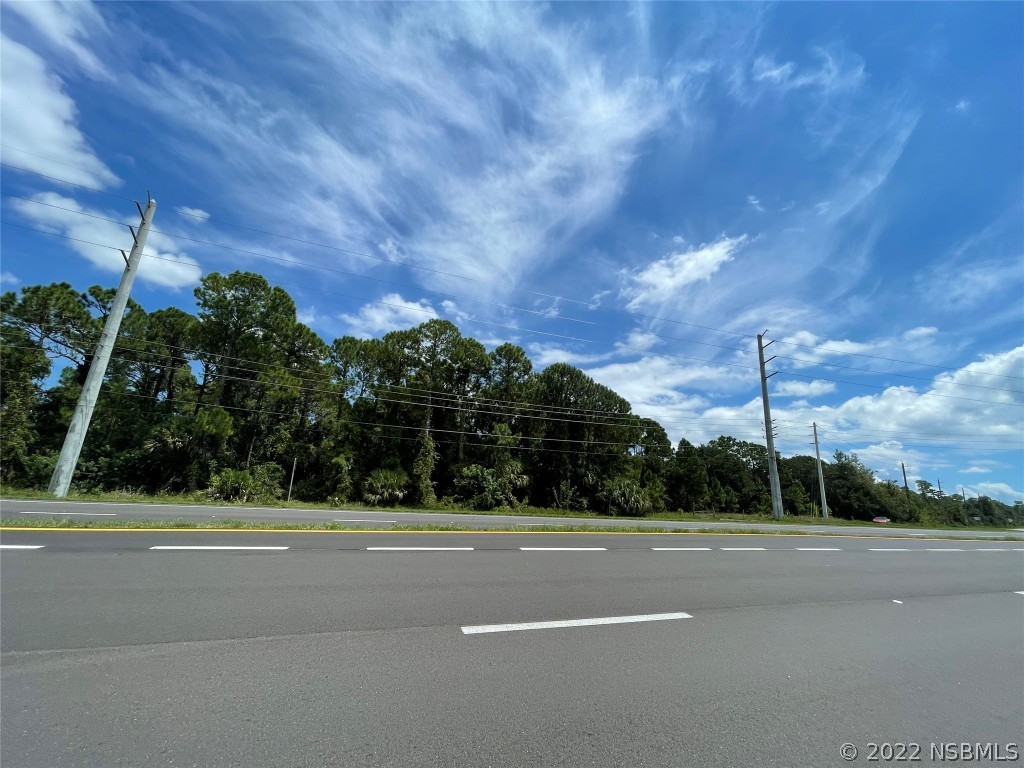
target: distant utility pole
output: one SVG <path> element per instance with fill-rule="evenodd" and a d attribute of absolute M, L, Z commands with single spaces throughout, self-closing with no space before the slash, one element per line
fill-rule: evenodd
<path fill-rule="evenodd" d="M 288 490 L 287 499 L 290 503 L 297 463 L 297 457 L 293 457 L 293 464 Z"/>
<path fill-rule="evenodd" d="M 156 207 L 156 201 L 150 197 L 145 211 L 136 203 L 142 219 L 137 233 L 129 224 L 134 243 L 129 256 L 120 251 L 126 263 L 119 285 L 88 371 L 87 377 L 76 405 L 63 445 L 49 484 L 49 491 L 60 497 L 66 496 L 78 461 L 127 304 L 132 286 L 139 266 Z"/>
<path fill-rule="evenodd" d="M 820 456 L 818 437 L 816 427 L 816 423 L 812 421 L 812 425 L 814 436 L 814 441 L 816 456 L 819 485 L 822 503 L 822 508 L 823 518 L 828 518 L 829 516 L 825 492 L 825 487 Z"/>
<path fill-rule="evenodd" d="M 940 477 L 937 481 L 938 487 L 938 492 L 939 496 L 942 496 L 943 494 Z"/>
<path fill-rule="evenodd" d="M 762 397 L 763 404 L 771 490 L 773 517 L 777 519 L 783 519 L 783 510 L 780 485 L 774 445 L 773 425 L 771 417 L 767 381 L 770 376 L 766 375 L 764 352 L 764 347 L 774 342 L 771 341 L 764 345 L 763 340 L 764 333 L 757 336 Z"/>
<path fill-rule="evenodd" d="M 964 503 L 966 504 L 966 495 L 965 488 L 962 484 L 962 498 Z"/>
<path fill-rule="evenodd" d="M 905 492 L 905 496 L 909 502 L 909 487 L 904 462 L 901 461 L 901 466 L 904 482 Z"/>

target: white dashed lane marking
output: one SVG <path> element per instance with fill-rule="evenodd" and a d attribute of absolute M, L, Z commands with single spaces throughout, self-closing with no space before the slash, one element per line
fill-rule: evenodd
<path fill-rule="evenodd" d="M 683 612 L 581 619 L 486 625 L 466 626 L 460 627 L 463 634 L 476 634 L 544 629 L 565 628 L 617 624 L 662 621 L 692 618 L 690 614 Z"/>
<path fill-rule="evenodd" d="M 434 551 L 474 551 L 473 547 L 418 547 L 410 546 L 382 547 L 368 547 L 366 551 L 413 551 L 417 552 Z"/>
<path fill-rule="evenodd" d="M 163 545 L 149 547 L 150 550 L 173 551 L 232 551 L 236 550 L 247 551 L 282 551 L 290 549 L 286 546 L 228 546 L 224 545 L 214 546 L 184 545 Z"/>
<path fill-rule="evenodd" d="M 18 545 L 0 544 L 0 549 L 5 550 L 36 550 L 41 549 L 46 545 Z"/>

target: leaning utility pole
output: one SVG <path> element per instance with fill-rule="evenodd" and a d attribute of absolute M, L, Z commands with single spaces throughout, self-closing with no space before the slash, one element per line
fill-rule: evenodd
<path fill-rule="evenodd" d="M 771 417 L 767 381 L 771 377 L 766 375 L 764 352 L 763 334 L 759 334 L 757 338 L 762 396 L 764 415 L 768 457 L 773 517 L 777 519 L 783 519 L 783 510 L 780 485 L 774 445 L 773 427 Z M 768 345 L 774 342 L 770 341 Z"/>
<path fill-rule="evenodd" d="M 134 243 L 129 256 L 122 253 L 126 265 L 92 360 L 49 485 L 49 492 L 61 497 L 66 496 L 71 482 L 84 441 L 128 301 L 132 285 L 139 266 L 156 207 L 156 200 L 149 198 L 145 211 L 136 203 L 142 219 L 137 233 L 129 224 Z"/>
<path fill-rule="evenodd" d="M 901 460 L 901 467 L 904 481 L 905 493 L 906 497 L 909 503 L 909 494 L 910 494 L 906 471 L 904 462 Z"/>
<path fill-rule="evenodd" d="M 827 504 L 825 493 L 825 486 L 823 478 L 822 465 L 821 463 L 816 423 L 812 421 L 812 425 L 814 436 L 814 443 L 815 447 L 818 477 L 822 503 L 822 510 L 823 518 L 828 518 L 829 514 Z"/>

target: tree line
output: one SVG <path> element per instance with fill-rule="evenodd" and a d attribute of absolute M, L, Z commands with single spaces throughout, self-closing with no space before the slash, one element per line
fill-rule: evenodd
<path fill-rule="evenodd" d="M 629 402 L 573 366 L 558 362 L 537 372 L 523 348 L 507 342 L 489 350 L 443 318 L 367 340 L 345 335 L 328 343 L 297 319 L 293 298 L 255 273 L 207 274 L 195 290 L 196 314 L 171 307 L 150 312 L 130 301 L 74 480 L 77 491 L 133 489 L 148 493 L 204 493 L 217 499 L 259 501 L 280 498 L 295 460 L 294 499 L 490 509 L 526 505 L 634 516 L 670 511 L 763 515 L 770 512 L 766 447 L 724 435 L 697 446 L 682 438 L 674 447 L 660 423 L 633 413 Z M 26 287 L 0 296 L 0 480 L 8 486 L 46 488 L 92 356 L 115 291 L 95 285 L 82 294 L 66 282 Z M 1023 513 L 989 498 L 963 500 L 938 493 L 924 482 L 916 493 L 877 479 L 855 456 L 837 452 L 824 469 L 830 511 L 834 516 L 865 520 L 883 514 L 895 520 L 959 524 L 1001 524 Z M 790 514 L 813 514 L 818 507 L 816 465 L 811 456 L 778 457 L 784 504 Z"/>

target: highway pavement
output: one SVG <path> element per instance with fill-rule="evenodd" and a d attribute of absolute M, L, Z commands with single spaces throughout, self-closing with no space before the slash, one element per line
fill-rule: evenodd
<path fill-rule="evenodd" d="M 806 766 L 870 765 L 871 744 L 917 743 L 927 764 L 932 744 L 966 743 L 1020 748 L 1024 729 L 1024 547 L 1018 543 L 798 536 L 654 534 L 227 532 L 229 531 L 0 531 L 0 762 L 6 767 L 107 766 Z M 852 762 L 840 756 L 845 743 L 859 751 Z"/>
<path fill-rule="evenodd" d="M 171 504 L 0 499 L 0 516 L 7 519 L 53 517 L 105 520 L 194 520 L 239 519 L 262 522 L 320 523 L 335 522 L 354 527 L 386 528 L 393 525 L 457 525 L 484 528 L 527 527 L 545 525 L 632 526 L 649 527 L 652 531 L 682 529 L 750 529 L 767 531 L 798 531 L 810 533 L 838 532 L 856 535 L 890 536 L 898 532 L 913 536 L 960 536 L 989 539 L 1011 536 L 1024 540 L 1024 529 L 1005 532 L 927 529 L 902 529 L 887 525 L 843 526 L 748 522 L 684 522 L 602 517 L 585 518 L 474 514 L 435 512 L 411 512 L 384 510 L 311 509 Z"/>

